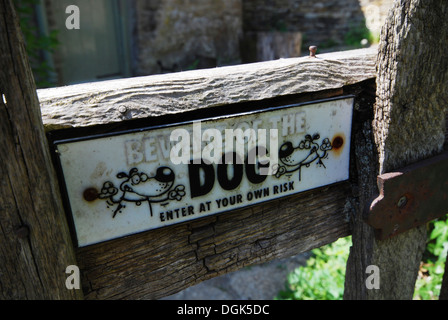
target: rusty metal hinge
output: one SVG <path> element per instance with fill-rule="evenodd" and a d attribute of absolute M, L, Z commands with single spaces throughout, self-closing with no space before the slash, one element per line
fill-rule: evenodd
<path fill-rule="evenodd" d="M 448 213 L 448 152 L 445 152 L 440 155 L 424 160 L 401 169 L 394 172 L 383 174 L 378 176 L 377 181 L 380 194 L 376 199 L 371 202 L 366 218 L 366 222 L 370 225 L 375 228 L 375 234 L 377 239 L 382 240 L 389 238 L 435 219 L 443 216 Z"/>

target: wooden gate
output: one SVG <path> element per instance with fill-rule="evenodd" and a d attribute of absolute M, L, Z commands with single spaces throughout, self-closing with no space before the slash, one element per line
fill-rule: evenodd
<path fill-rule="evenodd" d="M 409 92 L 412 80 L 404 77 L 405 71 L 399 64 L 382 63 L 394 49 L 382 43 L 379 50 L 372 48 L 244 65 L 163 75 L 100 82 L 40 90 L 36 93 L 10 0 L 2 0 L 0 4 L 1 26 L 1 47 L 7 48 L 1 63 L 1 128 L 5 138 L 1 142 L 2 181 L 0 194 L 2 250 L 2 298 L 11 299 L 61 298 L 110 299 L 158 299 L 203 281 L 253 264 L 290 256 L 327 244 L 347 235 L 353 235 L 353 245 L 347 267 L 345 299 L 410 299 L 426 239 L 425 225 L 420 226 L 383 240 L 375 239 L 375 229 L 367 223 L 370 204 L 377 195 L 377 176 L 442 152 L 445 136 L 445 108 L 437 101 L 447 101 L 441 90 Z M 81 247 L 72 242 L 75 231 L 69 229 L 71 214 L 66 217 L 67 201 L 62 200 L 64 192 L 63 174 L 57 175 L 47 139 L 60 135 L 89 137 L 119 133 L 131 128 L 174 122 L 187 119 L 196 119 L 294 105 L 348 96 L 354 97 L 350 143 L 349 178 L 343 181 L 247 207 Z M 81 289 L 68 290 L 66 286 L 66 267 L 77 265 L 81 272 Z M 365 284 L 368 265 L 377 265 L 381 272 L 381 289 L 368 289 Z M 446 62 L 441 61 L 427 84 L 446 83 Z M 395 7 L 395 15 L 410 16 L 414 11 Z M 429 61 L 423 60 L 415 68 L 423 69 L 438 56 L 433 52 Z M 430 42 L 433 38 L 419 33 L 419 39 Z M 398 207 L 406 206 L 408 198 L 399 202 Z M 376 71 L 377 55 L 380 63 Z"/>

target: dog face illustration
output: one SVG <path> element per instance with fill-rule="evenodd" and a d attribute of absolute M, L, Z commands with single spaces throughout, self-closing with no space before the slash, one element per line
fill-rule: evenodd
<path fill-rule="evenodd" d="M 333 148 L 328 138 L 324 138 L 320 146 L 317 141 L 321 138 L 319 134 L 315 134 L 312 136 L 307 134 L 304 140 L 300 141 L 297 147 L 294 147 L 293 143 L 289 141 L 282 144 L 279 150 L 279 160 L 284 165 L 279 167 L 276 176 L 278 177 L 286 173 L 290 173 L 299 170 L 299 180 L 300 178 L 300 170 L 302 166 L 309 167 L 311 163 L 316 161 L 316 165 L 325 167 L 324 163 L 321 161 L 328 156 L 327 152 Z"/>
<path fill-rule="evenodd" d="M 145 173 L 140 171 L 136 168 L 132 168 L 129 173 L 121 172 L 117 174 L 117 178 L 121 179 L 125 179 L 120 185 L 119 189 L 115 187 L 113 183 L 109 181 L 105 182 L 98 197 L 101 199 L 106 199 L 109 205 L 113 205 L 118 204 L 117 208 L 114 210 L 113 219 L 121 209 L 126 207 L 125 202 L 134 202 L 139 207 L 143 201 L 148 202 L 150 213 L 152 217 L 152 203 L 163 202 L 170 200 L 175 200 L 180 201 L 185 194 L 185 188 L 182 184 L 173 188 L 175 177 L 173 170 L 168 167 L 159 167 L 156 171 L 155 175 L 149 176 Z"/>
<path fill-rule="evenodd" d="M 158 197 L 164 194 L 170 190 L 174 183 L 175 177 L 174 173 L 169 167 L 161 167 L 157 169 L 155 176 L 149 177 L 144 173 L 140 172 L 135 168 L 130 171 L 129 176 L 122 173 L 118 174 L 117 177 L 122 178 L 128 178 L 120 185 L 120 189 L 126 194 L 121 199 L 129 201 L 147 200 L 154 197 Z"/>
<path fill-rule="evenodd" d="M 284 143 L 280 148 L 279 153 L 279 158 L 282 163 L 287 166 L 308 165 L 313 162 L 317 159 L 322 159 L 326 154 L 326 152 L 332 148 L 328 138 L 324 139 L 321 146 L 316 142 L 320 137 L 319 133 L 314 135 L 315 136 L 307 135 L 305 136 L 305 140 L 300 141 L 299 145 L 297 147 L 293 147 L 293 143 L 289 142 Z"/>

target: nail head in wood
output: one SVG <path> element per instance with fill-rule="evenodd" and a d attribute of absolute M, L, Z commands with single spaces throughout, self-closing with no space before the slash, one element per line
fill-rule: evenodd
<path fill-rule="evenodd" d="M 309 49 L 310 53 L 310 57 L 316 57 L 317 47 L 318 46 L 310 46 Z"/>

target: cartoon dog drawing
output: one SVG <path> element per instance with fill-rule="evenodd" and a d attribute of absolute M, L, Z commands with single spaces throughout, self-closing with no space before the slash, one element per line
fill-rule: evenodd
<path fill-rule="evenodd" d="M 279 150 L 279 157 L 280 161 L 283 165 L 279 166 L 275 175 L 278 179 L 282 175 L 299 171 L 299 181 L 301 181 L 301 168 L 304 166 L 309 167 L 311 163 L 315 162 L 317 159 L 317 165 L 326 168 L 322 160 L 328 157 L 327 151 L 331 150 L 332 148 L 331 144 L 328 138 L 325 138 L 320 146 L 317 142 L 320 138 L 320 134 L 315 134 L 312 136 L 307 134 L 304 140 L 300 141 L 299 145 L 295 148 L 291 142 L 286 142 L 282 144 Z"/>
<path fill-rule="evenodd" d="M 175 200 L 180 201 L 185 194 L 185 186 L 179 185 L 172 189 L 174 184 L 175 176 L 173 170 L 168 167 L 159 167 L 156 171 L 155 175 L 150 177 L 145 173 L 140 171 L 136 168 L 132 168 L 129 173 L 121 172 L 117 174 L 117 178 L 121 179 L 125 179 L 120 185 L 119 190 L 109 181 L 105 182 L 98 197 L 101 199 L 107 199 L 107 203 L 110 205 L 118 204 L 118 207 L 114 210 L 113 219 L 122 208 L 125 208 L 125 202 L 134 202 L 139 207 L 143 201 L 148 201 L 151 217 L 153 216 L 151 204 L 171 200 Z"/>

